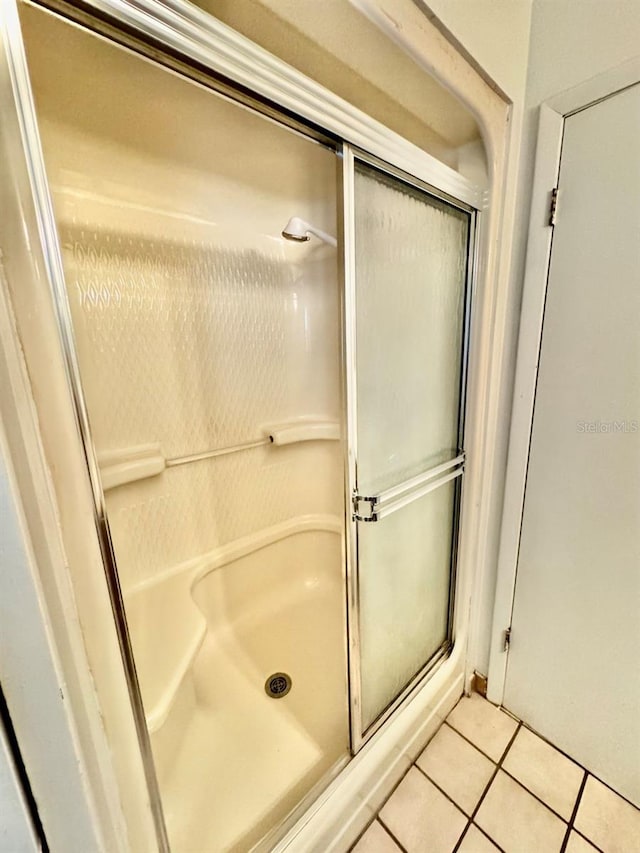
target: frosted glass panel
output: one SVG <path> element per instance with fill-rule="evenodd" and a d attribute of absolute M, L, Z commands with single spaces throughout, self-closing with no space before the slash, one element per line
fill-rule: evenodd
<path fill-rule="evenodd" d="M 356 346 L 358 393 L 358 486 L 361 494 L 387 488 L 457 454 L 469 215 L 358 163 L 355 178 L 356 262 Z"/>
<path fill-rule="evenodd" d="M 405 487 L 408 503 L 370 523 L 357 523 L 362 730 L 366 731 L 449 639 L 449 608 L 458 480 L 442 484 L 421 498 L 419 485 L 406 482 L 458 456 L 470 215 L 367 165 L 356 163 L 355 178 L 357 440 L 357 493 L 370 496 Z"/>
<path fill-rule="evenodd" d="M 362 706 L 363 729 L 368 728 L 447 639 L 451 556 L 455 487 L 455 481 L 446 484 L 375 524 L 359 524 L 360 608 Z"/>

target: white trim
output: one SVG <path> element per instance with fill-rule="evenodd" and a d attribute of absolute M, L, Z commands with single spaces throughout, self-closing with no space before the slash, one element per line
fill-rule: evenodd
<path fill-rule="evenodd" d="M 154 0 L 88 0 L 87 5 L 97 11 L 115 18 L 135 30 L 143 37 L 157 39 L 183 56 L 204 66 L 345 141 L 394 165 L 477 209 L 483 206 L 484 191 L 466 178 L 377 121 L 202 10 L 183 0 L 166 0 L 161 4 Z"/>
<path fill-rule="evenodd" d="M 516 372 L 503 517 L 490 650 L 487 697 L 501 705 L 506 674 L 507 654 L 503 651 L 502 632 L 510 625 L 520 533 L 531 428 L 546 289 L 546 278 L 551 249 L 552 229 L 548 224 L 550 192 L 557 182 L 564 119 L 544 104 L 541 108 L 538 144 L 538 156 L 534 175 L 522 313 Z"/>
<path fill-rule="evenodd" d="M 634 58 L 616 67 L 597 75 L 553 97 L 547 101 L 547 106 L 557 113 L 565 117 L 585 108 L 604 98 L 608 97 L 623 89 L 640 82 L 640 58 Z"/>
<path fill-rule="evenodd" d="M 2 521 L 2 569 L 0 573 L 0 621 L 3 639 L 0 645 L 0 679 L 50 849 L 73 850 L 107 850 L 102 834 L 106 829 L 97 815 L 94 794 L 89 785 L 86 755 L 82 755 L 74 716 L 82 709 L 69 703 L 78 700 L 78 685 L 74 683 L 74 674 L 64 670 L 49 610 L 56 610 L 51 601 L 51 582 L 59 581 L 52 566 L 60 565 L 55 521 L 47 515 L 48 492 L 38 446 L 30 419 L 31 412 L 23 394 L 26 378 L 11 318 L 11 311 L 0 267 L 0 384 L 3 390 L 0 413 L 7 426 L 6 432 L 0 423 L 0 517 Z M 57 591 L 68 632 L 73 635 L 84 704 L 90 704 L 93 698 L 88 683 L 88 668 L 82 669 L 82 640 L 70 606 L 69 589 Z M 121 825 L 106 830 L 114 850 L 125 850 L 125 832 L 118 806 L 112 801 L 114 822 Z M 30 502 L 28 518 L 22 501 L 24 493 L 39 496 Z M 33 537 L 34 515 L 45 536 Z M 43 571 L 50 573 L 47 591 L 38 573 Z M 94 731 L 97 752 L 107 744 L 99 744 L 101 733 Z M 108 766 L 102 763 L 102 771 L 107 778 Z"/>
<path fill-rule="evenodd" d="M 510 626 L 515 594 L 517 569 L 537 380 L 553 229 L 549 225 L 550 190 L 558 185 L 564 122 L 566 117 L 640 81 L 640 59 L 634 59 L 549 99 L 540 106 L 539 127 L 530 215 L 511 427 L 493 620 L 491 634 L 487 697 L 500 705 L 504 697 L 508 660 L 503 644 L 503 631 Z"/>
<path fill-rule="evenodd" d="M 442 666 L 429 682 L 428 689 L 421 689 L 387 726 L 377 732 L 349 763 L 348 772 L 341 773 L 328 788 L 324 791 L 285 837 L 272 849 L 273 853 L 342 853 L 352 845 L 383 804 L 389 792 L 404 775 L 462 695 L 464 684 L 464 648 L 460 647 Z"/>
<path fill-rule="evenodd" d="M 10 568 L 0 574 L 8 586 L 0 601 L 22 620 L 3 619 L 3 647 L 12 652 L 3 659 L 2 674 L 7 702 L 15 715 L 13 722 L 50 847 L 57 850 L 127 851 L 134 839 L 149 839 L 148 792 L 136 788 L 141 769 L 121 703 L 120 672 L 112 666 L 113 616 L 105 622 L 104 584 L 91 559 L 72 560 L 69 539 L 62 543 L 61 516 L 48 463 L 46 437 L 51 441 L 52 419 L 65 436 L 65 447 L 57 446 L 56 465 L 72 477 L 82 455 L 66 385 L 60 386 L 59 340 L 42 332 L 51 315 L 47 277 L 48 269 L 31 180 L 30 162 L 23 134 L 32 109 L 17 4 L 4 0 L 0 19 L 0 201 L 3 211 L 2 243 L 6 280 L 0 276 L 0 418 L 4 426 L 3 446 L 25 561 L 18 576 L 19 583 L 12 584 Z M 122 775 L 115 776 L 113 743 L 108 740 L 104 725 L 114 724 L 114 715 L 98 702 L 93 678 L 99 668 L 111 674 L 109 701 L 117 708 L 120 759 L 133 792 L 127 791 L 126 810 L 135 811 L 137 830 L 133 833 L 123 814 Z M 75 602 L 82 592 L 72 585 L 69 568 L 73 561 L 82 573 L 86 588 L 100 588 L 100 600 L 90 616 L 100 638 L 100 657 L 86 654 L 92 639 L 82 634 Z M 41 643 L 35 628 L 24 628 L 29 608 L 37 610 L 40 628 L 46 639 Z M 86 477 L 76 479 L 69 499 L 86 502 Z M 49 684 L 54 682 L 57 707 L 47 696 Z M 18 669 L 10 684 L 7 675 L 15 665 Z M 62 760 L 67 749 L 73 752 L 72 760 Z M 72 468 L 61 461 L 73 458 Z"/>

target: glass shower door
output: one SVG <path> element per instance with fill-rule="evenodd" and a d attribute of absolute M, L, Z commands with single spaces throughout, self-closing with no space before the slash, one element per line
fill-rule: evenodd
<path fill-rule="evenodd" d="M 353 556 L 357 595 L 355 619 L 359 654 L 352 692 L 352 709 L 355 720 L 354 745 L 378 727 L 404 695 L 450 647 L 453 582 L 459 496 L 464 457 L 461 446 L 468 302 L 468 268 L 472 218 L 469 212 L 440 199 L 398 177 L 355 158 L 351 172 L 353 248 L 347 298 L 350 334 L 349 419 L 352 462 Z"/>

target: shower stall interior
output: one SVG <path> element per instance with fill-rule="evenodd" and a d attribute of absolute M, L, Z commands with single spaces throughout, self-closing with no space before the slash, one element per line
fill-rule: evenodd
<path fill-rule="evenodd" d="M 105 563 L 161 844 L 176 852 L 266 850 L 328 781 L 336 776 L 446 659 L 453 646 L 458 533 L 463 502 L 465 392 L 478 196 L 455 197 L 327 132 L 242 102 L 200 71 L 190 77 L 138 52 L 27 2 L 18 7 L 39 138 L 29 144 L 40 163 L 57 237 L 52 275 L 56 306 L 88 460 Z"/>

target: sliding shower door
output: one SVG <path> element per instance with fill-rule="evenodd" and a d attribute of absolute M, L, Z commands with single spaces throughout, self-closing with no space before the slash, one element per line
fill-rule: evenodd
<path fill-rule="evenodd" d="M 352 218 L 345 220 L 355 246 L 347 257 L 347 331 L 350 368 L 349 397 L 353 514 L 353 560 L 357 661 L 352 668 L 352 706 L 355 744 L 380 724 L 410 688 L 449 650 L 452 637 L 451 622 L 458 507 L 463 464 L 462 435 L 469 265 L 472 213 L 429 194 L 421 188 L 357 159 L 351 162 L 348 151 L 344 163 Z"/>

